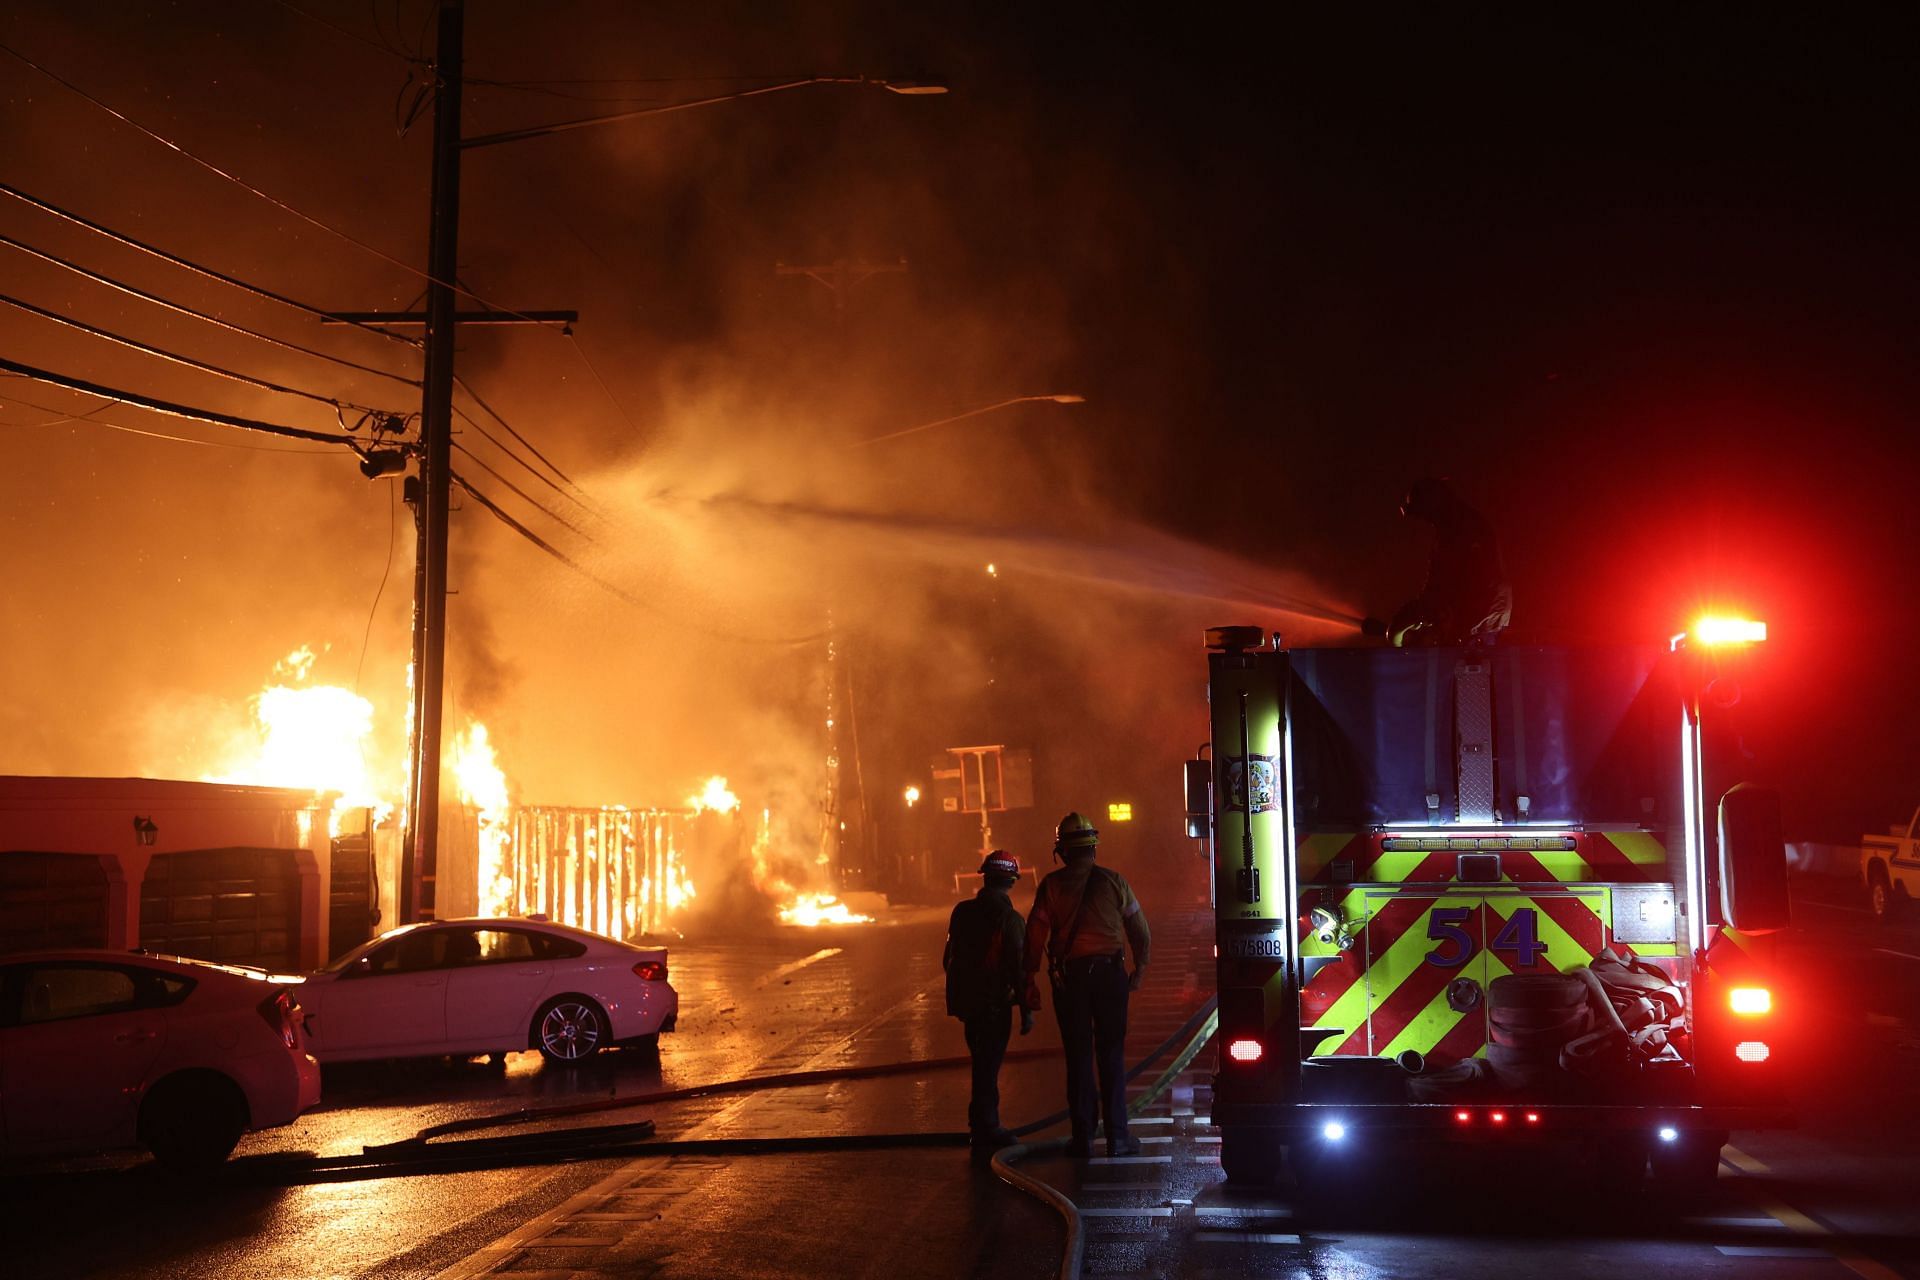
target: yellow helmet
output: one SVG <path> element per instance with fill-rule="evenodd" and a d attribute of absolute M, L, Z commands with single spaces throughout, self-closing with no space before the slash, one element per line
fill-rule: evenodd
<path fill-rule="evenodd" d="M 1097 846 L 1099 833 L 1090 820 L 1077 812 L 1070 812 L 1058 823 L 1054 852 L 1064 854 L 1080 850 L 1090 850 Z"/>

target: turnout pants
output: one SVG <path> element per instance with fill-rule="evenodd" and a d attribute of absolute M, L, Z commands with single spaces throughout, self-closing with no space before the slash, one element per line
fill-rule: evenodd
<path fill-rule="evenodd" d="M 1065 1053 L 1067 1097 L 1074 1144 L 1091 1143 L 1099 1120 L 1105 1121 L 1105 1135 L 1110 1142 L 1130 1133 L 1126 1112 L 1124 1047 L 1128 1007 L 1128 977 L 1121 955 L 1117 954 L 1078 958 L 1067 962 L 1061 983 L 1054 988 L 1054 1005 Z"/>
<path fill-rule="evenodd" d="M 962 1019 L 966 1042 L 971 1056 L 971 1094 L 968 1112 L 969 1131 L 977 1139 L 990 1138 L 1000 1127 L 998 1077 L 1009 1043 L 1011 1032 L 1011 1009 L 1005 1007 L 972 1013 Z"/>

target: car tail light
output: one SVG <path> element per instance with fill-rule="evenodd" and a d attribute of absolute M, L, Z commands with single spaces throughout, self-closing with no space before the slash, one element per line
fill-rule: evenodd
<path fill-rule="evenodd" d="M 1735 1046 L 1735 1055 L 1740 1061 L 1748 1063 L 1765 1063 L 1771 1056 L 1770 1047 L 1763 1041 L 1744 1041 Z"/>
<path fill-rule="evenodd" d="M 668 977 L 668 967 L 665 961 L 657 960 L 647 960 L 636 963 L 632 968 L 635 975 L 645 981 L 665 981 Z"/>
<path fill-rule="evenodd" d="M 1758 1016 L 1768 1014 L 1772 1007 L 1770 990 L 1759 987 L 1734 987 L 1729 992 L 1729 1006 L 1734 1014 L 1744 1016 Z"/>
<path fill-rule="evenodd" d="M 1461 1108 L 1454 1113 L 1454 1119 L 1459 1123 L 1465 1124 L 1471 1121 L 1471 1112 Z"/>
<path fill-rule="evenodd" d="M 1503 1111 L 1496 1110 L 1490 1113 L 1489 1118 L 1493 1124 L 1504 1124 L 1507 1119 L 1507 1114 Z"/>
<path fill-rule="evenodd" d="M 1235 1062 L 1250 1064 L 1259 1061 L 1263 1055 L 1263 1047 L 1259 1041 L 1252 1039 L 1237 1039 L 1229 1042 L 1227 1050 L 1228 1056 Z"/>
<path fill-rule="evenodd" d="M 1525 1113 L 1525 1119 L 1528 1124 L 1538 1124 L 1541 1118 L 1539 1112 L 1530 1112 Z"/>
<path fill-rule="evenodd" d="M 298 1049 L 298 1028 L 300 1007 L 290 994 L 283 990 L 265 999 L 258 1007 L 258 1011 L 268 1024 L 280 1037 L 289 1050 Z"/>

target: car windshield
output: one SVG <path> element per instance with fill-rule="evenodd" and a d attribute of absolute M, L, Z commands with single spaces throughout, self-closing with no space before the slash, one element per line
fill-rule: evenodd
<path fill-rule="evenodd" d="M 336 973 L 345 971 L 357 961 L 378 947 L 419 927 L 419 923 L 400 926 L 365 942 L 344 953 L 317 971 L 321 973 Z"/>

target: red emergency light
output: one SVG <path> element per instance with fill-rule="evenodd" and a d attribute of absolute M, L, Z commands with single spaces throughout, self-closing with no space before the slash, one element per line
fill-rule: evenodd
<path fill-rule="evenodd" d="M 1733 1014 L 1750 1017 L 1768 1014 L 1772 1007 L 1770 991 L 1766 988 L 1752 987 L 1736 987 L 1729 990 L 1729 1005 Z"/>
<path fill-rule="evenodd" d="M 1229 1042 L 1227 1049 L 1228 1055 L 1233 1061 L 1250 1064 L 1259 1061 L 1263 1055 L 1263 1047 L 1259 1041 L 1251 1039 L 1237 1039 Z"/>
<path fill-rule="evenodd" d="M 1703 645 L 1714 646 L 1764 642 L 1767 638 L 1767 627 L 1764 621 L 1733 617 L 1709 615 L 1697 619 L 1688 634 L 1696 642 Z"/>

